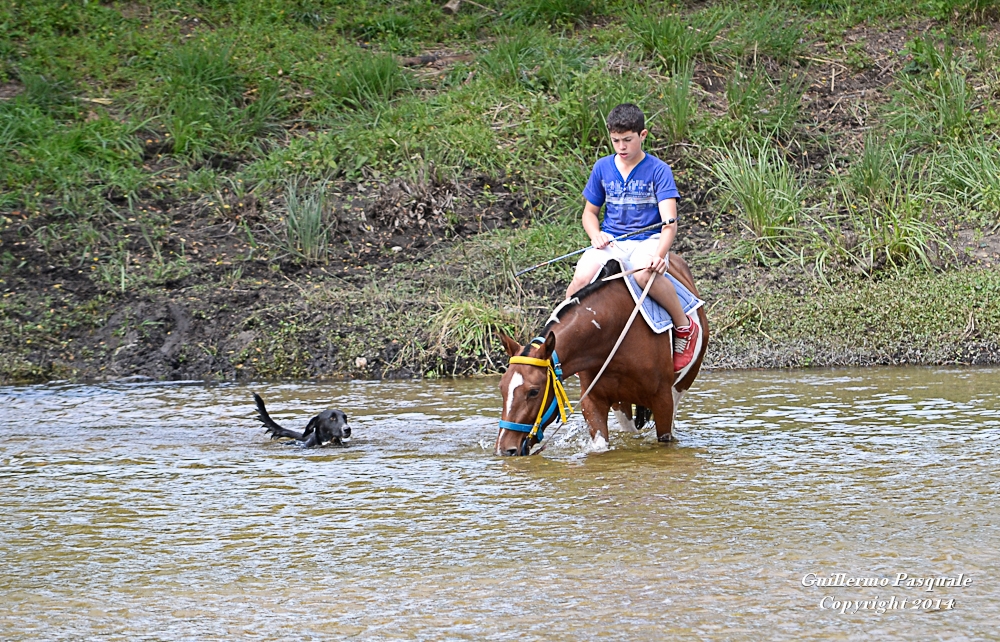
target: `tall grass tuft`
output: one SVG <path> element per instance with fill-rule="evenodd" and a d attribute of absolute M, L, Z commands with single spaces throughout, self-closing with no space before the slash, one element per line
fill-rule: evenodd
<path fill-rule="evenodd" d="M 951 146 L 936 159 L 934 173 L 937 178 L 936 187 L 955 206 L 978 213 L 984 224 L 1000 224 L 1000 148 L 995 141 L 975 140 L 965 143 Z"/>
<path fill-rule="evenodd" d="M 595 69 L 576 77 L 573 81 L 559 90 L 559 100 L 551 116 L 556 121 L 558 135 L 573 148 L 581 148 L 585 151 L 599 153 L 603 150 L 610 150 L 606 122 L 607 114 L 618 104 L 629 102 L 638 104 L 642 107 L 651 89 L 638 78 L 628 74 L 614 75 L 602 69 Z"/>
<path fill-rule="evenodd" d="M 855 228 L 859 235 L 858 243 L 852 252 L 859 266 L 869 274 L 886 265 L 896 268 L 917 264 L 927 268 L 932 267 L 932 257 L 948 247 L 939 227 L 926 220 L 933 217 L 927 195 L 914 192 L 908 184 L 896 182 L 890 187 L 883 202 L 877 206 L 861 207 L 853 215 Z"/>
<path fill-rule="evenodd" d="M 489 74 L 505 85 L 510 86 L 530 83 L 528 72 L 542 62 L 542 47 L 539 33 L 530 29 L 521 29 L 498 38 L 492 49 L 480 56 L 479 65 Z"/>
<path fill-rule="evenodd" d="M 728 49 L 736 57 L 743 60 L 755 58 L 759 56 L 768 56 L 782 62 L 790 60 L 803 51 L 802 41 L 804 34 L 803 29 L 797 21 L 789 19 L 787 9 L 772 3 L 771 5 L 755 11 L 748 11 L 728 36 Z"/>
<path fill-rule="evenodd" d="M 152 108 L 158 115 L 158 119 L 169 135 L 175 153 L 197 156 L 219 151 L 239 153 L 257 138 L 265 136 L 276 130 L 289 108 L 276 82 L 264 81 L 254 88 L 250 87 L 233 62 L 231 48 L 226 45 L 212 46 L 199 42 L 190 42 L 172 50 L 159 61 L 159 78 L 163 81 L 151 88 Z"/>
<path fill-rule="evenodd" d="M 24 87 L 23 98 L 35 105 L 43 112 L 57 118 L 67 116 L 67 112 L 71 102 L 71 84 L 66 80 L 28 72 L 20 74 L 21 83 Z"/>
<path fill-rule="evenodd" d="M 542 23 L 553 24 L 557 23 L 574 24 L 579 24 L 591 17 L 604 14 L 607 8 L 605 0 L 520 0 L 508 13 L 510 20 L 526 24 Z"/>
<path fill-rule="evenodd" d="M 369 107 L 388 103 L 396 94 L 409 87 L 409 80 L 395 56 L 387 54 L 375 54 L 363 53 L 350 60 L 344 68 L 343 74 L 345 79 L 344 96 L 356 107 Z"/>
<path fill-rule="evenodd" d="M 915 163 L 892 141 L 880 141 L 870 137 L 861 156 L 852 166 L 845 180 L 838 174 L 836 178 L 845 207 L 843 215 L 832 217 L 837 227 L 828 226 L 825 235 L 830 241 L 830 253 L 846 258 L 865 273 L 870 275 L 886 267 L 901 268 L 915 265 L 927 268 L 932 266 L 934 260 L 950 250 L 940 226 L 931 222 L 936 215 L 931 209 L 933 201 L 932 186 Z"/>
<path fill-rule="evenodd" d="M 929 36 L 911 43 L 908 47 L 914 59 L 909 73 L 900 74 L 900 92 L 895 96 L 888 115 L 888 125 L 918 145 L 929 145 L 941 140 L 967 140 L 972 133 L 974 121 L 973 106 L 975 95 L 968 85 L 965 71 L 953 56 L 951 48 L 946 46 L 942 53 Z"/>
<path fill-rule="evenodd" d="M 676 14 L 659 15 L 647 9 L 633 9 L 626 11 L 626 24 L 632 33 L 636 43 L 665 70 L 670 72 L 688 67 L 698 58 L 709 54 L 714 40 L 730 19 L 732 15 L 728 9 L 709 9 L 687 16 Z"/>
<path fill-rule="evenodd" d="M 759 144 L 755 150 L 749 145 L 741 145 L 729 150 L 717 151 L 718 160 L 709 168 L 718 182 L 717 190 L 721 209 L 730 208 L 735 210 L 741 223 L 753 236 L 757 244 L 780 255 L 790 255 L 792 248 L 790 244 L 797 234 L 797 225 L 802 222 L 804 213 L 803 201 L 806 191 L 783 156 L 767 144 Z"/>
<path fill-rule="evenodd" d="M 292 255 L 304 262 L 313 264 L 326 261 L 330 232 L 332 225 L 329 221 L 330 214 L 326 199 L 326 184 L 322 183 L 301 189 L 296 181 L 287 181 L 286 186 L 286 210 L 285 249 Z"/>
<path fill-rule="evenodd" d="M 883 201 L 894 183 L 905 179 L 906 158 L 897 141 L 869 135 L 865 138 L 862 154 L 849 166 L 847 184 L 850 189 L 849 200 L 859 199 L 868 204 L 876 204 Z"/>
<path fill-rule="evenodd" d="M 794 78 L 786 73 L 780 82 L 773 81 L 761 67 L 754 68 L 752 72 L 745 72 L 741 67 L 737 67 L 728 81 L 726 88 L 729 115 L 735 120 L 748 126 L 765 135 L 784 138 L 788 136 L 798 118 L 805 86 L 803 78 Z"/>
<path fill-rule="evenodd" d="M 675 72 L 668 83 L 662 87 L 663 110 L 653 118 L 658 126 L 663 129 L 670 143 L 682 142 L 688 138 L 691 125 L 694 120 L 697 110 L 691 95 L 691 85 L 693 74 L 693 65 L 688 66 Z"/>
<path fill-rule="evenodd" d="M 503 311 L 483 301 L 462 300 L 448 303 L 432 318 L 430 326 L 430 335 L 433 347 L 443 356 L 452 349 L 459 354 L 483 355 L 490 370 L 498 369 L 490 356 L 493 351 L 492 344 L 498 332 L 502 332 L 510 336 L 518 336 L 522 334 L 526 325 L 523 318 L 518 314 Z"/>

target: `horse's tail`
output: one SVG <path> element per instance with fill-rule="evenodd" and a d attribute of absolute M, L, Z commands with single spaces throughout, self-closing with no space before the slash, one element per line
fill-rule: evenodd
<path fill-rule="evenodd" d="M 273 420 L 269 415 L 262 399 L 257 393 L 252 393 L 257 407 L 258 418 L 265 427 L 265 433 L 271 433 L 271 439 L 277 439 L 285 437 L 300 440 L 302 439 L 302 434 L 282 427 Z"/>

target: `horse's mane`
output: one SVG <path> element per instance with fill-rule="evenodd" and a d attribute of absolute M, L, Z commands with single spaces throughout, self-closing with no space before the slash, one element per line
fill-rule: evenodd
<path fill-rule="evenodd" d="M 561 318 L 571 309 L 578 305 L 587 297 L 607 285 L 610 281 L 604 281 L 605 277 L 622 272 L 622 267 L 618 260 L 611 259 L 602 268 L 595 280 L 574 293 L 567 299 L 562 302 L 554 309 L 538 337 L 546 337 L 553 325 L 560 322 Z M 523 349 L 521 355 L 526 356 L 531 346 L 530 342 Z"/>

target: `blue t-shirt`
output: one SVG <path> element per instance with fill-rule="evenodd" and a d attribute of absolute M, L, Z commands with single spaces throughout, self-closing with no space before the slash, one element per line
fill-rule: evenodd
<path fill-rule="evenodd" d="M 633 168 L 626 184 L 614 161 L 615 155 L 600 158 L 595 164 L 583 194 L 587 201 L 598 207 L 606 206 L 601 229 L 612 236 L 619 236 L 661 221 L 657 204 L 664 199 L 680 198 L 669 164 L 647 153 L 644 158 Z M 655 230 L 631 237 L 637 240 L 648 238 L 659 232 Z"/>

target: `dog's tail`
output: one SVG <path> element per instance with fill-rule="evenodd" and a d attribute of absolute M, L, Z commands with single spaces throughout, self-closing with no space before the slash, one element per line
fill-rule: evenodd
<path fill-rule="evenodd" d="M 269 415 L 262 399 L 257 393 L 252 393 L 256 404 L 259 419 L 265 427 L 265 433 L 271 433 L 271 439 L 290 438 L 298 440 L 302 440 L 302 434 L 282 427 L 273 420 Z"/>

